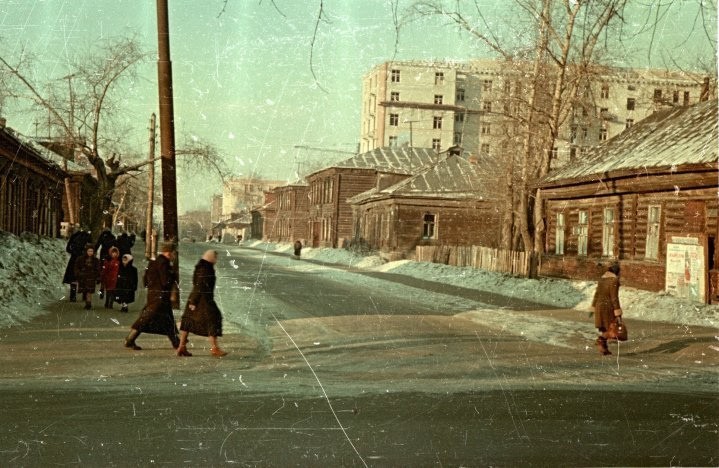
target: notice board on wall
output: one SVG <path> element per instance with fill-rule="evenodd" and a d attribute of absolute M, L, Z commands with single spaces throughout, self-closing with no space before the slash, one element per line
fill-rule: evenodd
<path fill-rule="evenodd" d="M 689 235 L 685 236 L 671 236 L 666 249 L 666 265 L 665 292 L 675 296 L 685 298 L 698 302 L 706 302 L 706 251 L 706 236 L 696 235 Z"/>

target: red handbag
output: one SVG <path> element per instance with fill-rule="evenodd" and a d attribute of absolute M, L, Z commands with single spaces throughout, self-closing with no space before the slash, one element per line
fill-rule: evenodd
<path fill-rule="evenodd" d="M 619 319 L 617 319 L 609 324 L 609 327 L 607 331 L 607 339 L 612 340 L 623 341 L 627 341 L 628 337 L 627 327 L 625 323 Z"/>

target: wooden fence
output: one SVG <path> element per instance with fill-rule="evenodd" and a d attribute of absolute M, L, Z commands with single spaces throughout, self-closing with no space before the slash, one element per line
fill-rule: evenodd
<path fill-rule="evenodd" d="M 530 268 L 530 255 L 524 252 L 495 249 L 481 246 L 457 246 L 443 245 L 441 246 L 417 246 L 415 257 L 416 261 L 439 263 L 462 267 L 467 266 L 494 272 L 508 273 L 517 276 L 529 276 Z"/>

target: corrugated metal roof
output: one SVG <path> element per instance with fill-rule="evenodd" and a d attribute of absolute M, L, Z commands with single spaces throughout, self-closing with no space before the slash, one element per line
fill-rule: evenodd
<path fill-rule="evenodd" d="M 456 199 L 484 199 L 491 198 L 492 194 L 485 181 L 486 175 L 478 163 L 473 163 L 458 155 L 452 155 L 412 177 L 379 191 L 375 188 L 358 195 L 350 199 L 350 204 L 376 198 L 382 198 L 393 195 L 405 197 L 409 196 Z"/>
<path fill-rule="evenodd" d="M 425 148 L 403 147 L 383 147 L 359 154 L 329 167 L 348 168 L 364 168 L 373 169 L 400 174 L 413 174 L 437 162 L 439 155 L 432 149 Z"/>
<path fill-rule="evenodd" d="M 708 101 L 689 107 L 682 107 L 655 113 L 614 138 L 586 153 L 584 161 L 567 166 L 550 173 L 540 184 L 567 179 L 582 178 L 616 171 L 711 163 L 718 162 L 717 101 Z"/>

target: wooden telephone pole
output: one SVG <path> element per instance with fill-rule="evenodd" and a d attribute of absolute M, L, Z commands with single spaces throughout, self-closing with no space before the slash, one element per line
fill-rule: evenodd
<path fill-rule="evenodd" d="M 149 165 L 148 176 L 148 195 L 145 233 L 145 240 L 146 244 L 145 249 L 145 257 L 148 259 L 155 257 L 156 249 L 156 234 L 153 227 L 154 196 L 155 162 L 154 163 L 155 156 L 156 124 L 156 116 L 153 112 L 150 119 L 149 153 L 148 156 Z"/>

